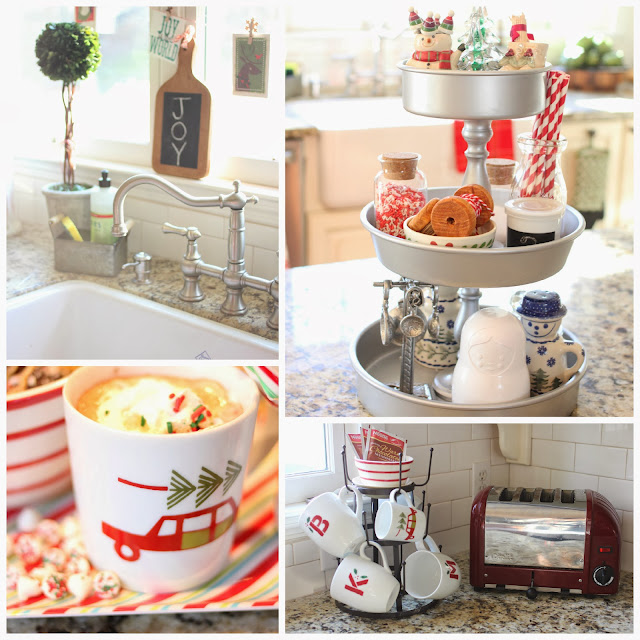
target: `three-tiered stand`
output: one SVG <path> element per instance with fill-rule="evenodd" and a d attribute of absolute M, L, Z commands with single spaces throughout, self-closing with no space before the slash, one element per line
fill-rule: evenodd
<path fill-rule="evenodd" d="M 419 308 L 423 301 L 420 290 L 435 284 L 459 288 L 461 307 L 453 330 L 458 342 L 465 321 L 479 309 L 480 289 L 524 285 L 551 277 L 562 269 L 574 241 L 585 228 L 584 217 L 572 207 L 566 206 L 560 238 L 551 242 L 529 246 L 482 249 L 443 247 L 418 244 L 383 233 L 376 228 L 375 208 L 372 201 L 362 209 L 361 222 L 371 235 L 378 260 L 389 270 L 400 275 L 398 280 L 374 284 L 385 288 L 382 321 L 372 323 L 359 334 L 351 345 L 350 356 L 355 372 L 359 400 L 372 415 L 405 417 L 532 416 L 569 416 L 577 405 L 579 383 L 586 370 L 586 360 L 570 380 L 553 391 L 517 402 L 467 405 L 450 402 L 450 370 L 437 373 L 425 367 L 415 367 L 413 352 L 420 326 Z M 485 163 L 488 156 L 486 145 L 491 137 L 491 120 L 522 118 L 540 113 L 544 110 L 546 72 L 549 68 L 514 71 L 423 70 L 399 64 L 402 74 L 403 107 L 409 112 L 429 117 L 465 120 L 462 134 L 467 143 L 467 168 L 462 184 L 478 183 L 490 189 Z M 403 290 L 402 347 L 391 344 L 387 295 L 393 287 Z M 452 196 L 457 187 L 429 188 L 427 199 Z M 576 340 L 573 334 L 563 328 L 565 339 Z"/>

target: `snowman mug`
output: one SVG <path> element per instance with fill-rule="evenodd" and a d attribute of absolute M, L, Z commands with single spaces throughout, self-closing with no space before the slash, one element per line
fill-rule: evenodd
<path fill-rule="evenodd" d="M 450 595 L 458 589 L 461 583 L 459 567 L 453 559 L 441 552 L 435 542 L 429 535 L 423 540 L 417 540 L 416 545 L 416 551 L 407 558 L 405 565 L 405 588 L 408 594 L 417 599 L 441 599 Z M 429 547 L 428 551 L 425 546 L 425 541 Z"/>
<path fill-rule="evenodd" d="M 299 518 L 299 526 L 319 547 L 331 555 L 337 557 L 342 557 L 358 548 L 366 538 L 362 523 L 362 497 L 357 488 L 352 486 L 356 499 L 356 509 L 355 514 L 349 507 L 346 500 L 348 489 L 344 486 L 337 495 L 332 492 L 324 493 L 311 500 Z"/>
<path fill-rule="evenodd" d="M 400 584 L 391 572 L 382 547 L 374 542 L 365 542 L 360 545 L 359 554 L 349 553 L 340 563 L 331 582 L 330 594 L 332 598 L 350 607 L 370 613 L 384 613 L 389 611 L 395 602 L 400 590 Z M 379 565 L 364 555 L 367 544 L 374 546 L 379 550 L 383 565 Z"/>
<path fill-rule="evenodd" d="M 376 536 L 379 540 L 385 540 L 405 542 L 423 538 L 426 532 L 426 517 L 423 511 L 416 509 L 410 496 L 404 490 L 395 488 L 391 493 L 388 501 L 383 502 L 377 511 L 374 528 Z M 407 505 L 399 504 L 396 500 L 396 496 L 399 491 L 404 498 Z"/>

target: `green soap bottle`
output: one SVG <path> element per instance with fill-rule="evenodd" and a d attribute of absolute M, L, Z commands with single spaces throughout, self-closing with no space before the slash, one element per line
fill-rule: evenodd
<path fill-rule="evenodd" d="M 101 170 L 102 177 L 98 183 L 99 189 L 91 194 L 91 233 L 90 238 L 91 242 L 103 244 L 114 244 L 118 238 L 112 236 L 111 232 L 113 224 L 113 202 L 117 189 L 111 186 L 111 182 L 108 170 Z"/>

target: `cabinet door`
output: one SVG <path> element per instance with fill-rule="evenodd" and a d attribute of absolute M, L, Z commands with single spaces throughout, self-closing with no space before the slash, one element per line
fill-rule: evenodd
<path fill-rule="evenodd" d="M 614 226 L 618 223 L 620 212 L 622 184 L 621 180 L 623 161 L 623 146 L 624 120 L 619 119 L 564 120 L 562 127 L 562 132 L 568 140 L 568 146 L 562 157 L 562 168 L 567 186 L 569 203 L 572 201 L 575 187 L 576 152 L 589 145 L 589 129 L 596 132 L 593 143 L 596 148 L 609 150 L 609 160 L 607 171 L 605 198 L 605 216 L 603 223 L 607 226 Z"/>
<path fill-rule="evenodd" d="M 359 219 L 360 210 L 342 210 L 337 212 L 326 211 L 309 213 L 307 217 L 307 264 L 315 264 L 375 257 L 375 253 L 370 235 L 362 226 Z"/>

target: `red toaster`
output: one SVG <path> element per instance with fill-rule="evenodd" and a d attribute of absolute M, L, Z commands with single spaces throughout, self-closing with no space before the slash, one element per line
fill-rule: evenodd
<path fill-rule="evenodd" d="M 526 589 L 528 597 L 535 598 L 538 591 L 558 591 L 566 593 L 597 594 L 615 594 L 618 589 L 620 569 L 620 522 L 617 512 L 604 496 L 594 490 L 577 490 L 495 487 L 491 486 L 477 494 L 472 504 L 470 527 L 470 583 L 474 588 Z"/>

